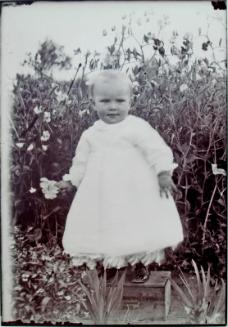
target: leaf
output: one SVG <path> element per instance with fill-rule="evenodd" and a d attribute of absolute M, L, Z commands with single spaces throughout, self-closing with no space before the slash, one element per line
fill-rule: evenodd
<path fill-rule="evenodd" d="M 93 302 L 92 297 L 89 290 L 88 289 L 83 283 L 82 284 L 80 280 L 79 283 L 82 289 L 90 302 L 91 304 Z"/>
<path fill-rule="evenodd" d="M 89 311 L 92 319 L 94 319 L 94 322 L 99 324 L 101 323 L 105 323 L 105 312 L 106 290 L 106 273 L 104 273 L 104 275 L 100 280 L 98 276 L 97 270 L 92 270 L 94 271 L 90 271 L 87 273 L 89 288 L 90 286 L 91 290 L 83 284 L 81 282 L 80 284 L 88 299 L 87 308 Z"/>
<path fill-rule="evenodd" d="M 88 298 L 85 304 L 86 308 L 88 311 L 92 320 L 93 320 L 96 325 L 97 321 L 97 317 L 92 306 L 90 300 L 89 302 Z"/>
<path fill-rule="evenodd" d="M 45 220 L 54 213 L 58 212 L 58 211 L 62 209 L 60 208 L 62 207 L 58 206 L 56 207 L 48 214 L 43 217 L 43 220 Z"/>
<path fill-rule="evenodd" d="M 192 154 L 190 155 L 186 158 L 186 163 L 189 163 L 187 164 L 192 163 L 196 160 L 200 158 L 198 157 L 193 154 Z"/>
<path fill-rule="evenodd" d="M 106 319 L 105 316 L 104 311 L 105 313 L 105 308 L 104 310 L 105 305 L 105 301 L 104 297 L 101 296 L 99 299 L 98 306 L 98 323 L 100 324 L 104 324 Z"/>
<path fill-rule="evenodd" d="M 153 38 L 155 46 L 160 46 L 161 45 L 161 41 L 159 39 Z"/>
<path fill-rule="evenodd" d="M 111 55 L 113 54 L 115 50 L 115 46 L 113 45 L 110 46 L 112 47 L 108 47 L 108 49 Z"/>
<path fill-rule="evenodd" d="M 99 290 L 100 288 L 100 281 L 99 279 L 97 270 L 95 269 L 96 270 L 89 271 L 88 275 L 89 279 L 90 287 L 94 290 L 95 298 L 96 303 L 99 304 L 100 294 Z"/>
<path fill-rule="evenodd" d="M 46 309 L 47 305 L 51 299 L 51 298 L 47 296 L 45 297 L 44 297 L 41 303 L 41 310 L 43 313 Z"/>
<path fill-rule="evenodd" d="M 190 285 L 189 285 L 184 276 L 182 272 L 181 270 L 182 276 L 180 276 L 180 277 L 186 288 L 189 294 L 192 301 L 192 304 L 196 304 L 195 301 L 195 299 L 193 293 L 192 293 Z"/>
<path fill-rule="evenodd" d="M 144 42 L 147 43 L 149 42 L 149 37 L 145 35 L 143 37 Z"/>
<path fill-rule="evenodd" d="M 29 240 L 33 241 L 37 241 L 41 239 L 42 235 L 42 230 L 39 228 L 35 228 L 33 232 L 31 234 L 27 234 L 26 236 Z"/>
<path fill-rule="evenodd" d="M 165 51 L 164 47 L 160 47 L 158 50 L 160 55 L 164 57 L 165 53 Z"/>
<path fill-rule="evenodd" d="M 113 311 L 117 310 L 120 306 L 122 301 L 123 293 L 123 288 L 126 272 L 126 270 L 122 275 L 120 279 L 117 284 L 118 285 L 114 284 L 111 287 L 108 299 L 107 300 L 107 313 L 109 314 Z M 114 278 L 115 280 L 118 276 L 118 272 L 117 271 L 115 278 Z"/>
<path fill-rule="evenodd" d="M 203 281 L 204 295 L 205 300 L 207 299 L 209 294 L 210 288 L 210 267 L 209 265 L 207 272 L 207 278 L 205 277 L 205 273 L 202 267 L 201 268 L 201 272 Z"/>
<path fill-rule="evenodd" d="M 217 200 L 218 203 L 223 206 L 226 206 L 226 204 L 223 198 L 221 198 Z"/>
<path fill-rule="evenodd" d="M 197 302 L 199 303 L 200 300 L 203 299 L 203 293 L 201 280 L 198 268 L 194 260 L 192 258 L 192 263 L 194 268 L 197 280 Z"/>
<path fill-rule="evenodd" d="M 201 267 L 201 272 L 202 278 L 203 286 L 204 292 L 206 288 L 206 282 L 207 282 L 204 270 L 202 266 Z"/>
<path fill-rule="evenodd" d="M 190 308 L 192 307 L 192 303 L 191 302 L 186 295 L 183 290 L 179 287 L 175 281 L 171 279 L 171 283 L 176 292 L 178 293 L 185 305 L 189 307 Z"/>
<path fill-rule="evenodd" d="M 202 50 L 207 51 L 208 49 L 208 45 L 205 41 L 203 44 L 202 42 Z"/>
<path fill-rule="evenodd" d="M 31 171 L 31 167 L 30 167 L 26 165 L 24 165 L 23 168 L 23 170 L 30 171 Z"/>
<path fill-rule="evenodd" d="M 100 297 L 102 297 L 105 301 L 107 292 L 106 286 L 108 285 L 106 285 L 107 283 L 107 275 L 106 270 L 104 270 L 104 274 L 100 281 Z"/>
<path fill-rule="evenodd" d="M 213 315 L 218 314 L 222 309 L 222 308 L 225 304 L 225 299 L 226 289 L 225 284 L 223 279 L 220 281 L 222 281 L 222 285 L 220 290 L 219 293 L 215 306 L 215 307 L 213 311 Z"/>

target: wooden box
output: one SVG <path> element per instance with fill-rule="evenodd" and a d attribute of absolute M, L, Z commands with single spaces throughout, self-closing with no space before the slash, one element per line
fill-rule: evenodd
<path fill-rule="evenodd" d="M 126 281 L 124 285 L 123 304 L 123 309 L 135 310 L 139 310 L 146 307 L 148 312 L 153 316 L 156 309 L 161 312 L 162 317 L 166 320 L 170 309 L 171 301 L 171 285 L 170 281 L 171 277 L 171 272 L 167 271 L 152 271 L 149 278 L 146 282 L 142 283 L 133 283 Z"/>

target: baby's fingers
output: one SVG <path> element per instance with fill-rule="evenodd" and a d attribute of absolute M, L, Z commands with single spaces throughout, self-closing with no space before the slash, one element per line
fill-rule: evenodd
<path fill-rule="evenodd" d="M 178 190 L 175 184 L 173 183 L 175 182 L 172 182 L 171 186 L 171 190 L 173 194 L 173 190 L 175 192 L 178 192 Z"/>
<path fill-rule="evenodd" d="M 160 191 L 160 196 L 163 197 L 163 193 L 167 199 L 168 197 L 169 199 L 169 190 L 166 188 L 161 188 Z"/>

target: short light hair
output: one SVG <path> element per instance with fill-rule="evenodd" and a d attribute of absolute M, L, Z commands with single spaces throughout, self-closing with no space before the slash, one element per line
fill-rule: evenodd
<path fill-rule="evenodd" d="M 86 84 L 88 85 L 89 89 L 89 94 L 90 98 L 93 98 L 94 94 L 94 88 L 97 82 L 100 81 L 104 82 L 112 80 L 121 80 L 126 83 L 129 87 L 130 93 L 131 96 L 132 92 L 132 83 L 127 74 L 121 71 L 112 69 L 107 69 L 109 70 L 105 70 L 93 72 L 88 75 Z"/>

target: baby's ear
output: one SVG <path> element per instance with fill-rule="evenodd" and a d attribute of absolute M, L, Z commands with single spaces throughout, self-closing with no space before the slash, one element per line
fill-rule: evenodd
<path fill-rule="evenodd" d="M 130 106 L 131 107 L 132 107 L 134 103 L 134 98 L 133 93 L 130 97 L 130 102 L 129 100 Z"/>
<path fill-rule="evenodd" d="M 93 98 L 91 96 L 89 100 L 91 107 L 92 105 L 93 110 L 95 110 L 95 102 Z"/>

